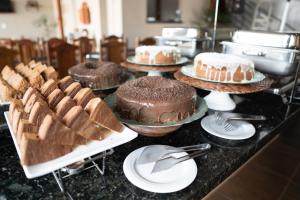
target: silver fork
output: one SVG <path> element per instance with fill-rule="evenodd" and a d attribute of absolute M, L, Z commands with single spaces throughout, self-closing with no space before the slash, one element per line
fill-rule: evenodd
<path fill-rule="evenodd" d="M 220 112 L 215 112 L 216 119 L 216 123 L 221 126 L 222 124 L 223 126 L 225 131 L 227 132 L 234 131 L 232 130 L 236 129 L 236 125 L 235 127 L 231 122 L 230 124 L 229 120 L 223 117 L 222 116 Z"/>

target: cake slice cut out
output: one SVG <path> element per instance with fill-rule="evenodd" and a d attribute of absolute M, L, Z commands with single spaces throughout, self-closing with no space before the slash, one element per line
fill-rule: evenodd
<path fill-rule="evenodd" d="M 116 117 L 110 108 L 104 101 L 99 98 L 94 98 L 90 100 L 86 106 L 85 109 L 89 115 L 91 120 L 99 125 L 116 132 L 122 132 L 122 131 L 124 127 Z"/>

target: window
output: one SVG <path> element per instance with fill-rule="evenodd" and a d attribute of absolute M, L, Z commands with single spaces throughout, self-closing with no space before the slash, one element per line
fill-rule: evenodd
<path fill-rule="evenodd" d="M 181 23 L 181 12 L 179 8 L 179 1 L 177 0 L 147 0 L 147 22 L 152 23 L 158 22 L 173 23 Z"/>

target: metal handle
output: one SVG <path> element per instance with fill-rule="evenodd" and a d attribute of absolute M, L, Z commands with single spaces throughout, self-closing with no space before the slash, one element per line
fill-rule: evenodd
<path fill-rule="evenodd" d="M 250 115 L 240 114 L 239 116 L 235 117 L 228 117 L 227 120 L 239 120 L 254 121 L 265 121 L 266 119 L 266 117 L 262 115 Z"/>
<path fill-rule="evenodd" d="M 167 148 L 168 152 L 169 151 L 177 152 L 179 149 L 186 150 L 194 149 L 197 150 L 205 150 L 211 148 L 211 145 L 208 143 L 202 143 L 204 144 L 191 145 L 187 146 L 179 147 L 176 149 L 175 149 L 172 147 Z"/>
<path fill-rule="evenodd" d="M 178 162 L 178 163 L 186 161 L 190 159 L 191 159 L 204 155 L 208 153 L 205 151 L 203 152 L 202 150 L 201 152 L 197 151 L 191 154 L 187 155 L 177 158 Z"/>
<path fill-rule="evenodd" d="M 249 50 L 248 51 L 244 50 L 242 52 L 243 55 L 252 56 L 256 56 L 265 57 L 266 55 L 266 53 L 261 51 L 256 52 Z"/>
<path fill-rule="evenodd" d="M 170 154 L 184 152 L 195 151 L 197 151 L 191 154 L 190 155 L 190 156 L 194 154 L 195 153 L 205 152 L 211 148 L 211 145 L 209 143 L 206 143 L 202 144 L 194 145 L 182 147 L 178 149 L 173 149 L 161 156 L 161 158 L 165 159 L 170 157 L 174 157 L 172 156 L 166 156 Z M 181 149 L 183 148 L 188 148 L 186 149 Z"/>
<path fill-rule="evenodd" d="M 249 120 L 247 121 L 254 120 L 263 121 L 267 119 L 264 115 L 255 115 L 239 113 L 226 113 L 216 112 L 216 115 L 219 116 L 225 120 Z"/>
<path fill-rule="evenodd" d="M 182 41 L 165 41 L 165 44 L 168 45 L 173 46 L 177 46 L 182 45 Z"/>

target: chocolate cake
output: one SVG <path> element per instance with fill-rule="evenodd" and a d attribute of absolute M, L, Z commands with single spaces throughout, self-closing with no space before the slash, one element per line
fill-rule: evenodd
<path fill-rule="evenodd" d="M 195 89 L 178 81 L 167 79 L 162 77 L 146 76 L 135 80 L 129 81 L 119 87 L 116 93 L 116 101 L 117 105 L 116 108 L 117 110 L 123 118 L 135 120 L 140 122 L 153 123 L 175 122 L 183 120 L 194 113 L 196 105 L 196 99 L 197 97 Z"/>
<path fill-rule="evenodd" d="M 122 68 L 118 65 L 111 62 L 87 62 L 85 63 L 79 64 L 69 69 L 69 73 L 74 79 L 75 80 L 80 82 L 83 86 L 84 87 L 89 87 L 93 89 L 103 89 L 112 87 L 121 84 L 125 81 L 127 77 Z"/>

